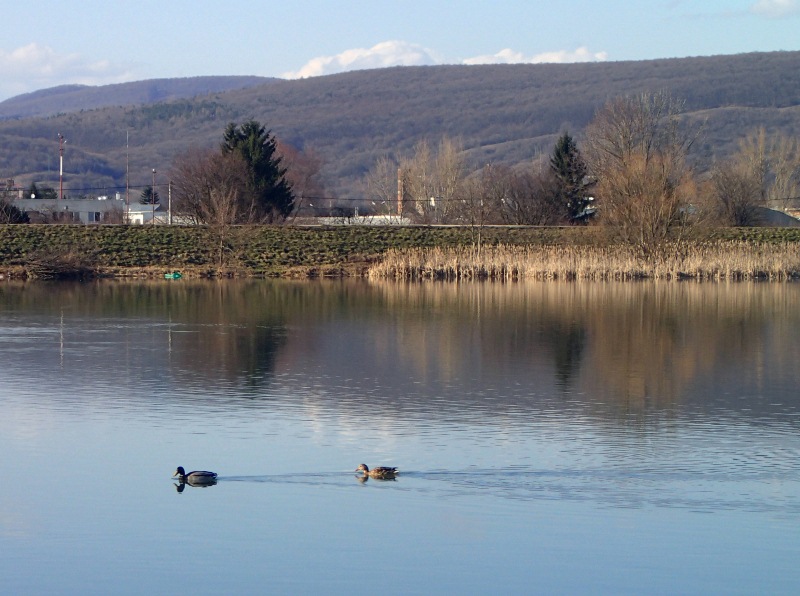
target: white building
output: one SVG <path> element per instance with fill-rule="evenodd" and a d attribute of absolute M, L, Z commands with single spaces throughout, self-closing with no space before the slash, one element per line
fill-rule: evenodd
<path fill-rule="evenodd" d="M 13 204 L 22 211 L 27 212 L 32 221 L 39 220 L 90 224 L 99 223 L 112 223 L 151 224 L 155 220 L 156 226 L 171 223 L 170 213 L 160 205 L 143 205 L 136 201 L 127 206 L 123 196 L 118 193 L 115 198 L 100 197 L 96 199 L 14 199 Z"/>

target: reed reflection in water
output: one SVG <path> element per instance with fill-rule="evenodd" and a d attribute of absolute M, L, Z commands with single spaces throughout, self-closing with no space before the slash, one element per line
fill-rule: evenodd
<path fill-rule="evenodd" d="M 0 448 L 6 456 L 5 484 L 0 545 L 13 556 L 0 569 L 18 593 L 59 585 L 34 573 L 34 563 L 45 557 L 64 570 L 75 564 L 64 545 L 77 535 L 91 553 L 86 564 L 101 588 L 120 575 L 156 592 L 169 581 L 175 564 L 221 568 L 208 590 L 367 591 L 376 587 L 351 583 L 364 566 L 377 570 L 397 592 L 531 591 L 679 592 L 760 590 L 787 592 L 800 581 L 797 532 L 800 515 L 800 378 L 800 286 L 789 284 L 620 284 L 498 283 L 406 285 L 382 282 L 176 282 L 0 285 Z M 219 471 L 217 485 L 176 491 L 168 477 L 178 463 Z M 402 468 L 396 482 L 359 481 L 351 471 L 360 461 Z M 176 516 L 187 525 L 196 515 L 211 522 L 202 547 L 172 528 Z M 133 483 L 108 482 L 108 470 L 135 470 Z M 146 543 L 157 558 L 138 571 L 142 553 L 128 544 Z M 365 530 L 362 520 L 381 519 L 391 538 Z M 80 591 L 82 578 L 66 571 L 60 587 Z M 44 478 L 28 473 L 36 469 L 53 470 Z"/>

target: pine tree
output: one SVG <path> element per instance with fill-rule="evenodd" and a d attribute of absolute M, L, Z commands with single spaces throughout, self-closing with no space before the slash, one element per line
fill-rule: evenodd
<path fill-rule="evenodd" d="M 272 221 L 277 218 L 283 219 L 290 214 L 294 206 L 294 196 L 290 185 L 285 178 L 286 170 L 281 164 L 282 158 L 276 153 L 277 147 L 276 140 L 266 128 L 254 119 L 239 125 L 230 122 L 225 131 L 221 148 L 223 154 L 238 152 L 247 163 L 250 174 L 249 190 L 254 199 L 253 203 L 264 220 Z"/>
<path fill-rule="evenodd" d="M 160 203 L 158 191 L 157 193 L 152 186 L 148 186 L 143 189 L 140 195 L 139 203 L 147 205 L 156 204 Z"/>
<path fill-rule="evenodd" d="M 557 141 L 550 163 L 551 168 L 557 180 L 557 186 L 558 200 L 566 209 L 570 221 L 577 221 L 586 216 L 586 209 L 591 201 L 587 193 L 587 188 L 590 184 L 587 177 L 587 167 L 573 138 L 566 131 Z"/>

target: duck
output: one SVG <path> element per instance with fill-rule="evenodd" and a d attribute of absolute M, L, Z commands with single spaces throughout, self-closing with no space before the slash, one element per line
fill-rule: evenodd
<path fill-rule="evenodd" d="M 172 477 L 176 477 L 181 484 L 188 484 L 191 486 L 216 484 L 218 474 L 216 473 L 208 471 L 192 471 L 187 474 L 182 466 L 179 465 Z"/>
<path fill-rule="evenodd" d="M 392 479 L 400 473 L 396 467 L 384 467 L 382 466 L 376 467 L 370 470 L 367 465 L 362 463 L 357 467 L 356 472 L 363 472 L 364 476 L 379 479 Z"/>

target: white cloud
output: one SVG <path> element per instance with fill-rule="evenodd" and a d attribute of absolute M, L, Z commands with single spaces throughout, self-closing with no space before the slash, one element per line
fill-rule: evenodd
<path fill-rule="evenodd" d="M 796 14 L 800 14 L 800 1 L 796 0 L 759 0 L 749 8 L 753 13 L 773 18 L 779 18 Z"/>
<path fill-rule="evenodd" d="M 606 61 L 607 57 L 607 52 L 598 52 L 592 53 L 585 47 L 580 47 L 573 51 L 566 50 L 546 52 L 527 57 L 521 53 L 510 49 L 505 49 L 495 54 L 479 56 L 463 60 L 463 64 L 505 64 L 526 63 L 530 64 L 539 63 L 565 63 Z"/>
<path fill-rule="evenodd" d="M 293 79 L 319 76 L 355 70 L 400 66 L 412 66 L 442 64 L 433 51 L 416 44 L 400 41 L 386 41 L 367 49 L 360 48 L 347 50 L 334 56 L 323 56 L 312 59 L 297 71 L 283 73 L 284 78 Z M 591 53 L 585 46 L 572 51 L 555 51 L 529 56 L 510 49 L 505 49 L 493 55 L 485 55 L 466 59 L 460 62 L 466 64 L 557 63 L 603 61 L 607 59 L 607 52 Z"/>
<path fill-rule="evenodd" d="M 126 68 L 112 64 L 108 61 L 89 61 L 77 54 L 60 54 L 48 46 L 32 43 L 8 52 L 0 49 L 0 100 L 15 95 L 45 88 L 66 84 L 101 85 L 135 80 L 133 73 Z"/>
<path fill-rule="evenodd" d="M 297 71 L 284 73 L 283 77 L 292 79 L 326 75 L 348 71 L 399 66 L 431 65 L 437 63 L 432 52 L 416 44 L 400 41 L 386 41 L 367 49 L 361 48 L 347 50 L 334 56 L 323 56 L 312 59 Z"/>

